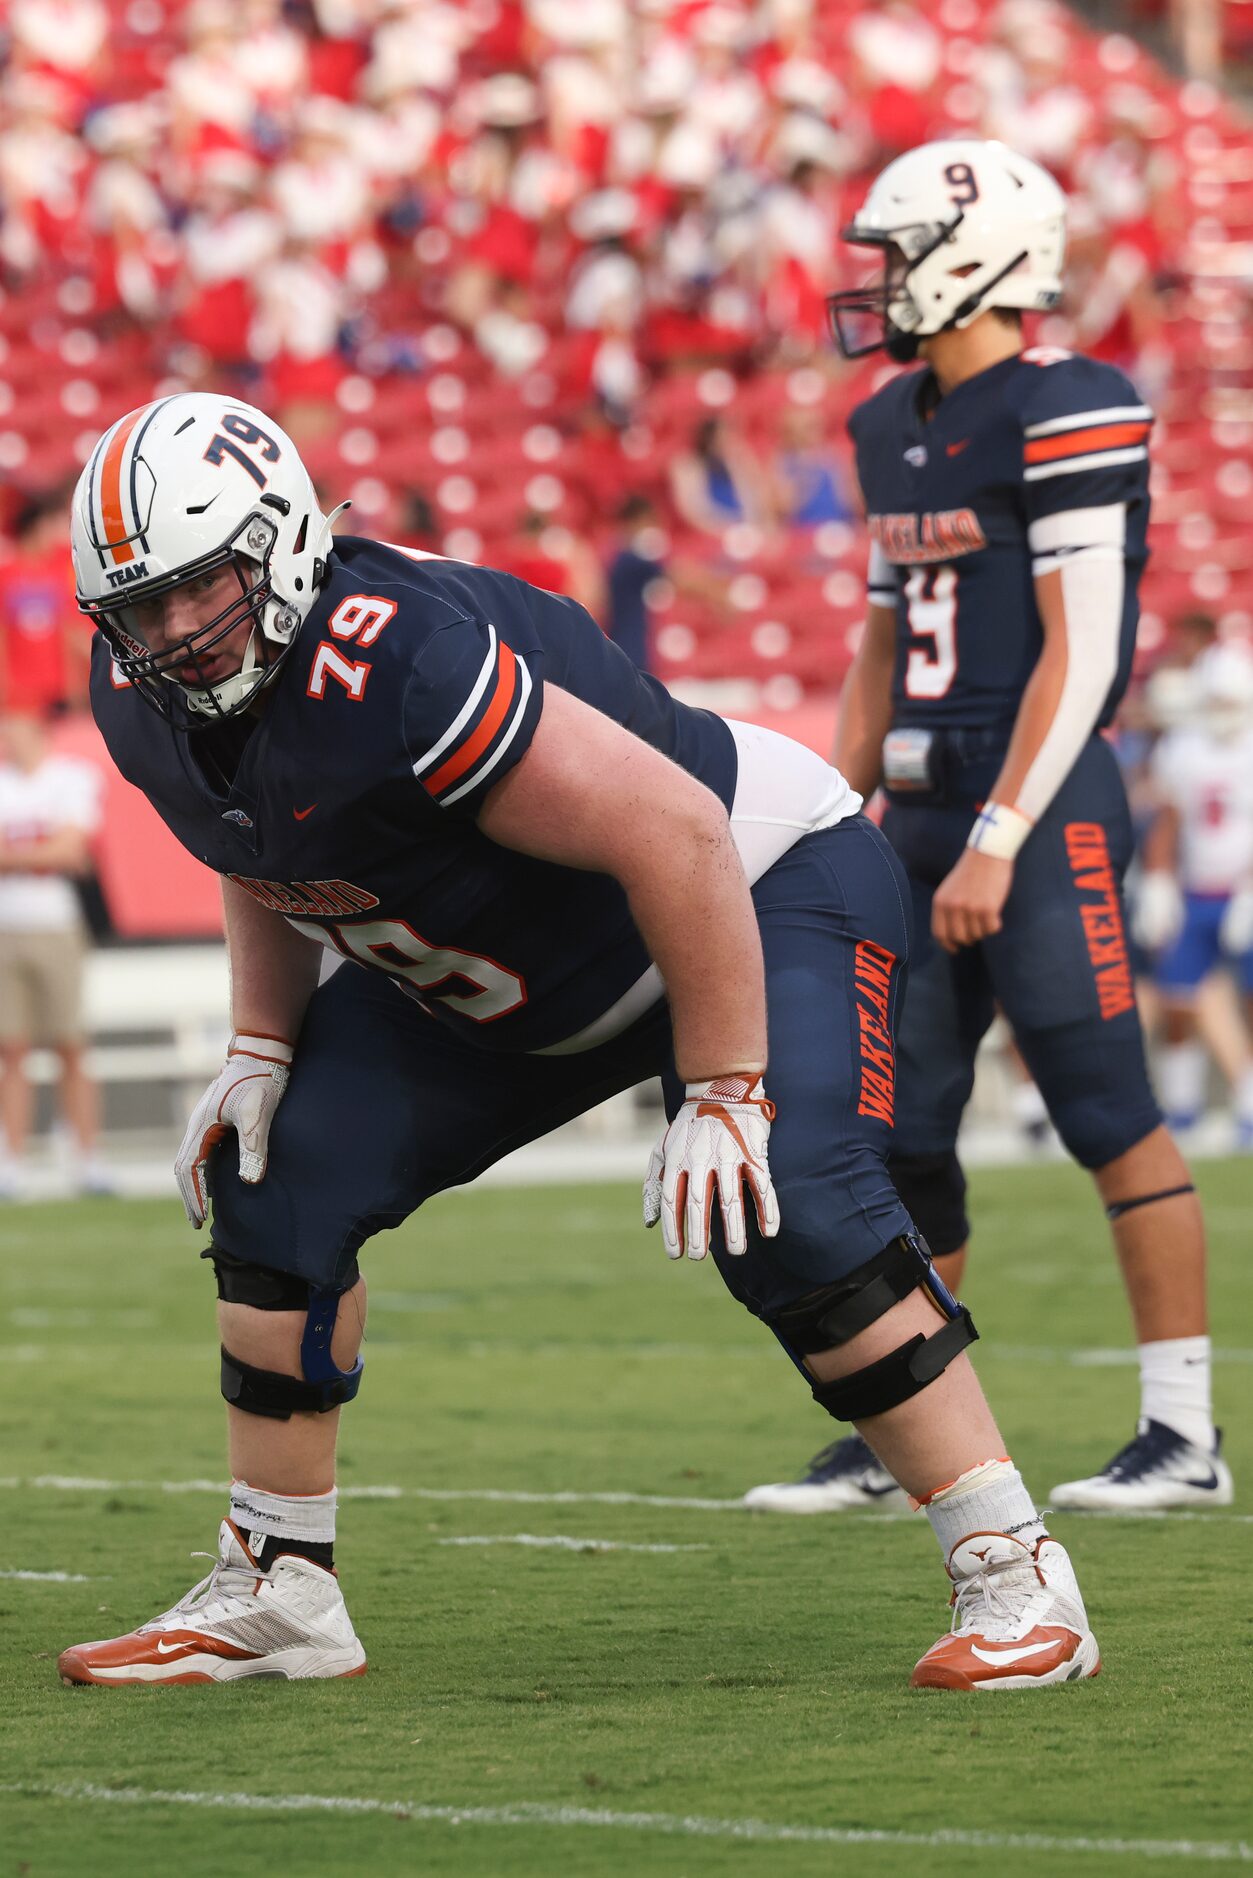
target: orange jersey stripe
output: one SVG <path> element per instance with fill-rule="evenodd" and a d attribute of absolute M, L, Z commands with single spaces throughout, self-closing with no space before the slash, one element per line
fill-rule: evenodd
<path fill-rule="evenodd" d="M 1055 460 L 1072 455 L 1142 443 L 1149 435 L 1150 425 L 1146 422 L 1102 425 L 1082 430 L 1074 430 L 1029 442 L 1025 445 L 1025 461 L 1030 464 Z"/>
<path fill-rule="evenodd" d="M 499 650 L 497 686 L 491 704 L 473 735 L 432 775 L 423 779 L 424 785 L 432 795 L 439 795 L 452 783 L 465 774 L 490 743 L 501 724 L 513 700 L 517 687 L 517 663 L 510 647 L 502 639 Z"/>
<path fill-rule="evenodd" d="M 129 532 L 121 509 L 121 469 L 127 443 L 143 412 L 141 408 L 120 425 L 109 446 L 102 465 L 100 495 L 102 523 L 105 541 L 111 547 L 115 563 L 129 562 L 134 558 L 133 548 L 124 538 Z"/>

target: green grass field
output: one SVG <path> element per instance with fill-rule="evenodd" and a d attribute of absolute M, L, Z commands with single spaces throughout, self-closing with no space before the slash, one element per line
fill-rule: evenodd
<path fill-rule="evenodd" d="M 767 1335 L 731 1303 L 712 1268 L 669 1267 L 627 1187 L 491 1191 L 449 1197 L 370 1249 L 371 1321 L 363 1394 L 344 1416 L 342 1484 L 394 1491 L 342 1504 L 337 1563 L 372 1666 L 357 1682 L 108 1692 L 61 1687 L 54 1657 L 67 1642 L 120 1632 L 166 1606 L 208 1568 L 187 1554 L 214 1546 L 224 1473 L 209 1274 L 175 1204 L 102 1202 L 7 1211 L 0 1220 L 5 1452 L 0 1461 L 0 1875 L 206 1873 L 637 1874 L 1004 1873 L 1187 1871 L 1253 1859 L 1253 1572 L 1253 1296 L 1248 1162 L 1200 1169 L 1212 1234 L 1218 1399 L 1240 1495 L 1226 1514 L 1126 1520 L 1064 1515 L 1052 1523 L 1079 1563 L 1106 1668 L 1095 1683 L 990 1699 L 908 1691 L 911 1664 L 948 1622 L 938 1550 L 920 1516 L 753 1516 L 727 1505 L 758 1479 L 785 1477 L 833 1433 Z M 977 1261 L 967 1294 L 985 1338 L 975 1356 L 1013 1451 L 1035 1491 L 1102 1463 L 1131 1430 L 1137 1398 L 1121 1289 L 1086 1179 L 1053 1164 L 981 1173 L 973 1182 Z M 573 1538 L 580 1548 L 450 1543 L 522 1536 Z M 291 1810 L 245 1806 L 238 1796 L 308 1796 Z M 384 1802 L 379 1808 L 314 1807 L 313 1798 Z"/>

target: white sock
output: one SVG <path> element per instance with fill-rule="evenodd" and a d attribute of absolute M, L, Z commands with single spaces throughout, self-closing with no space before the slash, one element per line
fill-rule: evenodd
<path fill-rule="evenodd" d="M 935 1490 L 923 1504 L 946 1562 L 957 1545 L 967 1536 L 982 1531 L 1009 1534 L 1031 1547 L 1048 1534 L 1015 1466 L 1006 1456 L 971 1467 L 955 1480 Z"/>
<path fill-rule="evenodd" d="M 1163 1046 L 1157 1054 L 1156 1079 L 1162 1106 L 1171 1117 L 1198 1117 L 1204 1110 L 1206 1089 L 1206 1060 L 1203 1048 L 1198 1042 L 1185 1042 L 1180 1044 Z"/>
<path fill-rule="evenodd" d="M 1141 1417 L 1164 1424 L 1204 1451 L 1212 1454 L 1215 1440 L 1211 1394 L 1211 1342 L 1208 1335 L 1143 1343 L 1139 1347 L 1141 1394 Z"/>
<path fill-rule="evenodd" d="M 229 1518 L 243 1533 L 251 1550 L 259 1553 L 269 1537 L 332 1545 L 335 1535 L 337 1489 L 333 1488 L 324 1494 L 303 1496 L 285 1496 L 256 1489 L 240 1479 L 231 1485 Z"/>
<path fill-rule="evenodd" d="M 1048 1123 L 1050 1119 L 1043 1096 L 1035 1082 L 1020 1082 L 1014 1086 L 1010 1100 L 1011 1112 L 1016 1123 L 1025 1129 Z"/>
<path fill-rule="evenodd" d="M 1253 1125 L 1253 1067 L 1244 1071 L 1237 1083 L 1234 1091 L 1236 1119 L 1244 1125 Z"/>

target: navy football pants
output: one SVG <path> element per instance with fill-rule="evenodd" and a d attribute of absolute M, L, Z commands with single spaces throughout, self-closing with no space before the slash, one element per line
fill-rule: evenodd
<path fill-rule="evenodd" d="M 951 806 L 893 803 L 883 827 L 905 866 L 913 895 L 915 944 L 908 1003 L 899 1037 L 900 1081 L 894 1149 L 901 1154 L 931 1155 L 952 1150 L 973 1083 L 976 1048 L 1000 1004 L 1065 1146 L 1082 1166 L 1099 1169 L 1145 1138 L 1162 1120 L 1148 1078 L 1125 932 L 1121 885 L 1133 845 L 1126 794 L 1113 752 L 1102 738 L 1092 738 L 1018 856 L 1000 932 L 950 957 L 931 938 L 931 903 L 936 888 L 959 859 L 974 817 L 971 797 Z M 983 791 L 989 790 L 1000 753 L 989 764 Z"/>
<path fill-rule="evenodd" d="M 346 963 L 314 994 L 302 1033 L 288 1091 L 275 1117 L 266 1178 L 255 1188 L 240 1183 L 233 1138 L 220 1147 L 211 1169 L 214 1243 L 238 1259 L 296 1273 L 323 1287 L 339 1280 L 365 1238 L 400 1223 L 434 1193 L 471 1180 L 503 1155 L 653 1074 L 661 1074 L 671 1115 L 683 1098 L 673 1067 L 668 1009 L 661 1003 L 620 1037 L 582 1055 L 548 1057 L 489 1052 L 434 1020 L 383 976 Z M 769 1152 L 783 1220 L 779 1236 L 765 1242 L 751 1222 L 746 1256 L 727 1258 L 715 1209 L 714 1255 L 730 1288 L 755 1314 L 767 1315 L 859 1267 L 912 1224 L 885 1171 L 895 1087 L 891 1040 L 903 992 L 909 951 L 907 892 L 899 864 L 880 832 L 860 816 L 802 839 L 754 888 L 765 959 L 769 1013 L 768 1092 L 778 1107 Z"/>

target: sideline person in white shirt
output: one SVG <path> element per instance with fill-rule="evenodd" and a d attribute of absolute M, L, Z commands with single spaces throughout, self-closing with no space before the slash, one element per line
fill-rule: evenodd
<path fill-rule="evenodd" d="M 1156 1063 L 1163 1106 L 1177 1128 L 1199 1121 L 1206 1101 L 1206 1060 L 1197 1025 L 1197 995 L 1204 979 L 1224 964 L 1232 972 L 1245 1008 L 1244 1034 L 1228 1038 L 1234 1116 L 1238 1146 L 1253 1147 L 1253 1050 L 1249 1041 L 1253 1006 L 1253 657 L 1241 647 L 1227 643 L 1205 653 L 1195 666 L 1199 691 L 1197 718 L 1169 730 L 1154 751 L 1151 774 L 1160 809 L 1145 844 L 1145 865 L 1137 914 L 1137 937 L 1156 955 L 1154 977 L 1163 1002 L 1165 1038 Z"/>
<path fill-rule="evenodd" d="M 33 1103 L 26 1058 L 33 1043 L 51 1047 L 60 1061 L 59 1106 L 71 1138 L 75 1182 L 82 1191 L 107 1191 L 109 1182 L 97 1159 L 98 1095 L 85 1069 L 82 990 L 87 937 L 72 877 L 87 871 L 90 841 L 100 822 L 101 773 L 88 761 L 52 753 L 43 722 L 34 714 L 12 713 L 0 720 L 0 1114 L 6 1143 L 0 1159 L 0 1198 L 20 1198 L 22 1164 L 31 1128 Z"/>

